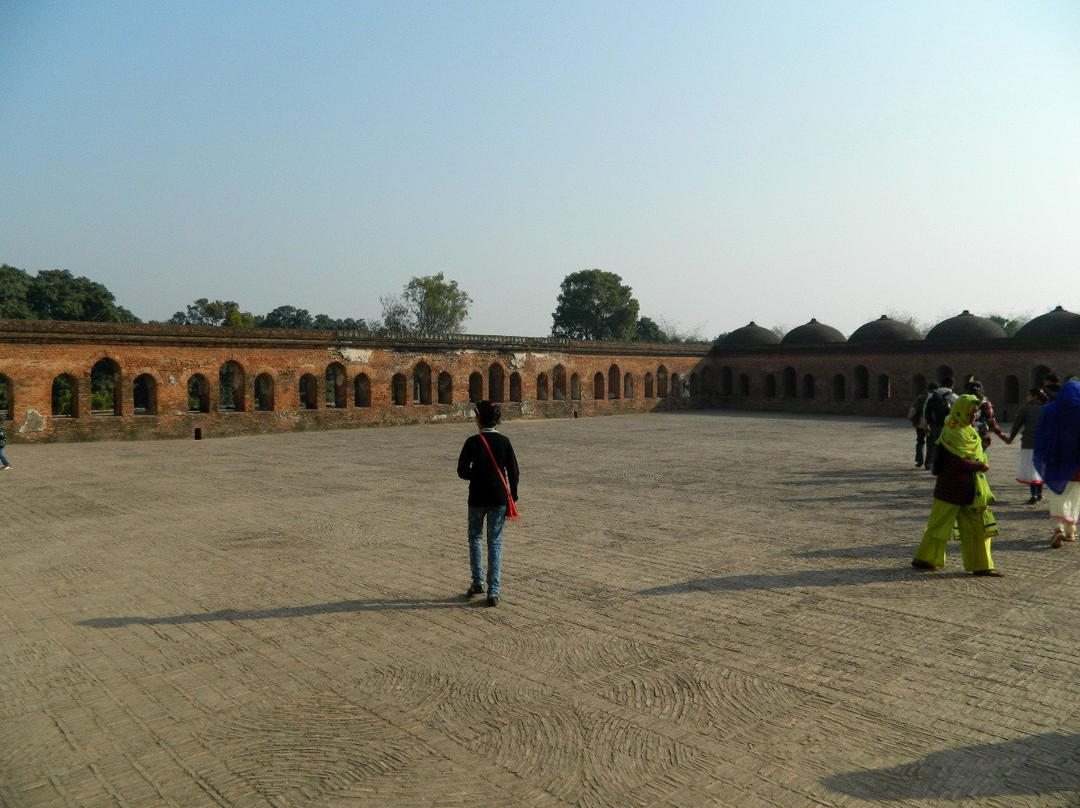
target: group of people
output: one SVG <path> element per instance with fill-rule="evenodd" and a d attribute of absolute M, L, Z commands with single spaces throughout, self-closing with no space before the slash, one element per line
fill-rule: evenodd
<path fill-rule="evenodd" d="M 964 569 L 978 576 L 1001 577 L 991 557 L 990 542 L 999 531 L 990 507 L 996 502 L 985 476 L 989 469 L 986 451 L 995 433 L 1008 445 L 1021 436 L 1021 450 L 1016 479 L 1030 489 L 1029 505 L 1042 502 L 1044 485 L 1049 491 L 1050 519 L 1057 523 L 1050 545 L 1056 549 L 1075 540 L 1076 525 L 1080 518 L 1080 382 L 1071 381 L 1061 387 L 1055 374 L 1046 375 L 1042 387 L 1032 388 L 1014 421 L 1009 435 L 1005 435 L 995 421 L 993 408 L 976 379 L 967 379 L 962 396 L 953 392 L 954 380 L 946 377 L 940 385 L 930 385 L 914 402 L 908 415 L 917 431 L 915 466 L 930 469 L 936 476 L 932 507 L 923 539 L 914 553 L 912 567 L 928 570 L 944 568 L 946 543 L 955 536 L 959 538 Z"/>

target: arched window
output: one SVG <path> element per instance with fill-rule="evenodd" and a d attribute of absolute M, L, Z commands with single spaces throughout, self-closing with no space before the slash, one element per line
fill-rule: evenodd
<path fill-rule="evenodd" d="M 557 364 L 553 371 L 553 399 L 557 401 L 562 401 L 567 399 L 567 382 L 566 369 L 562 364 Z"/>
<path fill-rule="evenodd" d="M 520 373 L 516 372 L 511 372 L 509 383 L 509 398 L 511 402 L 522 402 L 522 385 Z"/>
<path fill-rule="evenodd" d="M 1004 385 L 1004 397 L 1003 404 L 1020 404 L 1020 388 L 1019 379 L 1014 375 L 1009 375 L 1005 378 Z"/>
<path fill-rule="evenodd" d="M 604 400 L 604 376 L 600 371 L 594 374 L 593 385 L 593 400 Z"/>
<path fill-rule="evenodd" d="M 325 374 L 325 403 L 327 407 L 336 408 L 347 408 L 347 391 L 346 370 L 342 364 L 336 362 L 328 365 Z"/>
<path fill-rule="evenodd" d="M 877 377 L 877 401 L 883 401 L 888 400 L 891 396 L 891 384 L 889 376 L 884 374 L 882 374 Z"/>
<path fill-rule="evenodd" d="M 784 369 L 782 376 L 782 381 L 783 397 L 789 399 L 796 397 L 797 387 L 796 381 L 797 377 L 796 372 L 793 368 L 789 367 Z"/>
<path fill-rule="evenodd" d="M 623 378 L 623 398 L 630 399 L 634 398 L 634 381 L 631 373 L 627 372 Z"/>
<path fill-rule="evenodd" d="M 370 379 L 366 373 L 359 373 L 354 380 L 354 406 L 365 408 L 371 407 L 371 390 Z"/>
<path fill-rule="evenodd" d="M 202 374 L 192 374 L 188 381 L 188 408 L 190 412 L 199 412 L 206 413 L 210 412 L 210 405 L 209 386 L 207 378 Z"/>
<path fill-rule="evenodd" d="M 398 373 L 393 376 L 391 384 L 391 397 L 393 406 L 407 406 L 407 396 L 408 391 L 407 387 L 408 383 L 405 374 Z"/>
<path fill-rule="evenodd" d="M 581 400 L 582 394 L 580 377 L 577 373 L 573 373 L 570 382 L 570 390 L 571 400 Z"/>
<path fill-rule="evenodd" d="M 745 398 L 750 397 L 750 379 L 749 375 L 744 373 L 739 375 L 738 379 L 739 383 L 739 396 Z"/>
<path fill-rule="evenodd" d="M 469 401 L 475 403 L 483 400 L 483 377 L 481 373 L 477 372 L 472 372 L 469 378 Z"/>
<path fill-rule="evenodd" d="M 612 364 L 608 372 L 608 397 L 613 400 L 620 398 L 620 390 L 621 374 L 620 370 L 616 364 Z"/>
<path fill-rule="evenodd" d="M 689 393 L 690 397 L 697 398 L 701 396 L 701 386 L 699 374 L 696 372 L 691 372 L 689 380 Z"/>
<path fill-rule="evenodd" d="M 150 374 L 141 374 L 133 380 L 133 411 L 135 415 L 156 415 L 158 410 L 157 395 L 157 386 L 155 377 Z"/>
<path fill-rule="evenodd" d="M 677 398 L 682 397 L 682 393 L 683 393 L 681 380 L 678 373 L 671 373 L 670 378 L 670 396 Z"/>
<path fill-rule="evenodd" d="M 842 401 L 846 399 L 846 381 L 844 375 L 838 374 L 833 379 L 832 391 L 833 393 L 833 401 Z"/>
<path fill-rule="evenodd" d="M 264 373 L 256 376 L 254 387 L 254 407 L 256 411 L 274 411 L 274 379 L 269 373 Z"/>
<path fill-rule="evenodd" d="M 14 420 L 14 394 L 12 381 L 6 375 L 0 374 L 0 412 L 0 416 L 4 420 Z"/>
<path fill-rule="evenodd" d="M 669 393 L 669 386 L 668 373 L 665 366 L 661 365 L 658 369 L 656 379 L 657 377 L 657 395 L 661 398 L 667 397 Z"/>
<path fill-rule="evenodd" d="M 546 401 L 548 398 L 548 379 L 546 373 L 542 372 L 538 374 L 536 384 L 536 397 L 537 401 Z"/>
<path fill-rule="evenodd" d="M 219 410 L 240 412 L 245 410 L 244 390 L 245 386 L 245 375 L 242 366 L 237 362 L 230 360 L 222 365 L 219 374 Z"/>
<path fill-rule="evenodd" d="M 312 374 L 308 373 L 301 376 L 299 383 L 299 397 L 301 409 L 312 410 L 318 409 L 318 379 Z"/>
<path fill-rule="evenodd" d="M 775 375 L 771 374 L 767 374 L 765 377 L 765 397 L 769 399 L 774 399 L 777 395 L 777 385 Z"/>
<path fill-rule="evenodd" d="M 451 373 L 443 371 L 438 375 L 438 403 L 448 405 L 453 403 L 453 382 Z"/>
<path fill-rule="evenodd" d="M 866 367 L 859 365 L 854 370 L 854 398 L 857 400 L 869 399 L 869 372 Z"/>
<path fill-rule="evenodd" d="M 78 386 L 76 378 L 68 373 L 55 377 L 52 386 L 52 416 L 57 417 L 69 417 L 74 418 L 79 417 Z"/>
<path fill-rule="evenodd" d="M 91 412 L 95 415 L 122 415 L 121 403 L 122 397 L 121 372 L 118 363 L 111 359 L 106 357 L 95 363 L 91 370 Z"/>
<path fill-rule="evenodd" d="M 489 400 L 496 402 L 503 402 L 505 395 L 505 375 L 503 367 L 498 363 L 492 363 L 488 372 L 488 382 Z"/>
<path fill-rule="evenodd" d="M 815 379 L 813 375 L 809 374 L 805 374 L 802 381 L 802 399 L 811 400 L 815 398 Z"/>
<path fill-rule="evenodd" d="M 644 387 L 644 398 L 649 399 L 654 397 L 654 384 L 652 372 L 646 372 L 643 379 Z"/>
<path fill-rule="evenodd" d="M 432 403 L 431 368 L 424 362 L 419 362 L 415 367 L 413 371 L 413 402 L 423 405 L 428 405 Z"/>
<path fill-rule="evenodd" d="M 715 394 L 715 372 L 713 368 L 709 366 L 704 366 L 701 372 L 701 396 L 709 397 Z"/>
<path fill-rule="evenodd" d="M 722 396 L 729 397 L 733 395 L 733 376 L 731 368 L 724 366 L 720 372 L 720 395 Z"/>

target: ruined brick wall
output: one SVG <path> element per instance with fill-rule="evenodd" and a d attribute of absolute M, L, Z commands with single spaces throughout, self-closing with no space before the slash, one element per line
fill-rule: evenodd
<path fill-rule="evenodd" d="M 848 415 L 901 416 L 926 383 L 948 372 L 960 380 L 970 373 L 979 377 L 1000 415 L 1019 404 L 1028 388 L 1049 368 L 1063 377 L 1080 372 L 1080 339 L 992 339 L 947 346 L 919 341 L 875 345 L 757 346 L 733 350 L 700 345 L 657 345 L 469 335 L 386 337 L 328 332 L 14 321 L 0 321 L 0 381 L 11 398 L 5 427 L 13 440 L 52 441 L 128 438 L 204 437 L 472 419 L 470 401 L 486 398 L 502 401 L 505 417 L 571 417 L 697 407 Z M 97 364 L 115 374 L 116 392 L 105 411 L 94 411 L 92 371 Z M 55 412 L 52 387 L 59 376 L 69 379 L 75 390 L 70 415 Z M 222 367 L 231 366 L 234 388 L 221 394 Z M 194 411 L 188 395 L 192 379 L 203 382 Z"/>

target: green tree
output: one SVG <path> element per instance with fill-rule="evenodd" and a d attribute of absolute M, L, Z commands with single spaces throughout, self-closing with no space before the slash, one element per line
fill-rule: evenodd
<path fill-rule="evenodd" d="M 3 263 L 0 267 L 0 319 L 35 319 L 28 301 L 29 292 L 33 284 L 34 280 L 28 273 Z"/>
<path fill-rule="evenodd" d="M 658 324 L 649 317 L 641 317 L 638 321 L 636 326 L 634 340 L 637 341 L 653 343 L 665 343 L 670 341 L 668 336 Z"/>
<path fill-rule="evenodd" d="M 187 306 L 187 312 L 177 312 L 168 320 L 169 324 L 196 326 L 224 326 L 238 328 L 249 328 L 255 326 L 255 318 L 249 313 L 241 312 L 237 303 L 230 301 L 210 301 L 206 298 L 202 298 Z"/>
<path fill-rule="evenodd" d="M 31 319 L 69 321 L 127 323 L 141 322 L 130 311 L 116 305 L 114 296 L 104 285 L 84 277 L 77 277 L 67 270 L 41 270 L 25 289 L 25 303 Z M 5 273 L 6 277 L 18 282 L 18 271 L 5 265 L 5 269 L 11 269 L 15 273 Z"/>
<path fill-rule="evenodd" d="M 1000 325 L 1005 331 L 1007 336 L 1012 336 L 1025 324 L 1031 319 L 1031 314 L 1026 314 L 1014 315 L 988 314 L 985 318 Z"/>
<path fill-rule="evenodd" d="M 460 289 L 456 281 L 447 281 L 442 272 L 436 275 L 412 278 L 404 288 L 402 294 L 380 297 L 383 313 L 381 330 L 396 333 L 438 334 L 460 333 L 468 316 L 468 310 L 472 300 L 466 292 Z"/>
<path fill-rule="evenodd" d="M 276 308 L 264 316 L 257 319 L 257 326 L 265 328 L 288 329 L 309 329 L 313 327 L 313 319 L 307 310 L 285 305 Z"/>
<path fill-rule="evenodd" d="M 629 286 L 624 285 L 619 275 L 598 269 L 589 269 L 570 274 L 563 281 L 553 317 L 552 336 L 586 340 L 631 340 L 635 336 L 638 320 L 639 305 Z"/>

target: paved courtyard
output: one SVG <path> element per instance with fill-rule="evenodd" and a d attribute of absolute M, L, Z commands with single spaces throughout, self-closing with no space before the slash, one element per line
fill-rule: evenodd
<path fill-rule="evenodd" d="M 0 475 L 0 806 L 7 808 L 323 808 L 504 805 L 511 808 L 863 806 L 1080 806 L 1080 547 L 1050 550 L 1046 509 L 1026 506 L 1027 490 L 1012 482 L 1019 448 L 995 442 L 990 454 L 1002 534 L 993 547 L 1002 580 L 965 576 L 954 544 L 946 572 L 920 574 L 908 565 L 928 511 L 933 478 L 912 466 L 913 430 L 898 420 L 694 413 L 507 423 L 522 465 L 521 523 L 507 527 L 502 603 L 495 610 L 466 600 L 465 483 L 455 477 L 455 459 L 470 426 L 449 424 L 196 441 L 9 446 L 13 470 Z"/>

